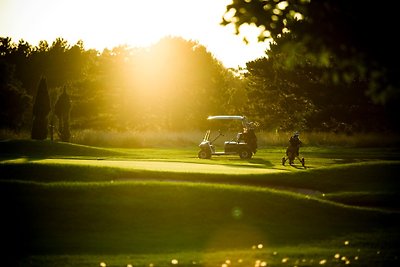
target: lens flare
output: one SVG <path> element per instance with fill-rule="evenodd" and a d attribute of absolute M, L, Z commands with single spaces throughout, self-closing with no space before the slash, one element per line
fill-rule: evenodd
<path fill-rule="evenodd" d="M 243 215 L 243 214 L 242 210 L 238 207 L 234 207 L 232 210 L 232 214 L 231 212 L 233 218 L 236 219 L 240 219 Z"/>

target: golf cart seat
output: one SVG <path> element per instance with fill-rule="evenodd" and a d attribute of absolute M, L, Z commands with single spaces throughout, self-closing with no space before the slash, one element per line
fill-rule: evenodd
<path fill-rule="evenodd" d="M 225 141 L 224 144 L 225 149 L 228 148 L 233 147 L 238 145 L 238 142 L 234 141 Z"/>

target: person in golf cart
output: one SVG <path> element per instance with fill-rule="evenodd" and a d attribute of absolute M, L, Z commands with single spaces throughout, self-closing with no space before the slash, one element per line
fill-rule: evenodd
<path fill-rule="evenodd" d="M 248 144 L 254 154 L 256 153 L 257 149 L 257 137 L 255 134 L 255 127 L 256 127 L 255 123 L 251 122 L 250 121 L 247 125 L 247 127 L 243 128 L 243 132 L 239 133 L 237 139 L 238 141 L 236 142 L 240 143 L 242 141 Z"/>
<path fill-rule="evenodd" d="M 305 162 L 304 158 L 300 159 L 299 155 L 299 151 L 300 147 L 302 144 L 302 142 L 299 137 L 299 132 L 295 132 L 290 138 L 289 141 L 289 145 L 286 151 L 286 156 L 288 157 L 283 157 L 282 160 L 282 164 L 285 165 L 285 163 L 288 159 L 289 160 L 289 164 L 293 164 L 294 159 L 296 158 L 301 162 L 303 167 L 304 167 Z"/>

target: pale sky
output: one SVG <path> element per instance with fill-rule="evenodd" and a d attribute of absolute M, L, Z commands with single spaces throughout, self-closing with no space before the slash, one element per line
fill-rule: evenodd
<path fill-rule="evenodd" d="M 244 67 L 246 62 L 265 56 L 265 51 L 269 46 L 265 43 L 257 43 L 256 38 L 257 32 L 250 32 L 246 35 L 255 41 L 247 46 L 242 40 L 244 36 L 236 36 L 232 28 L 219 25 L 227 5 L 232 0 L 0 0 L 0 37 L 11 37 L 13 42 L 17 43 L 21 38 L 35 46 L 42 40 L 46 40 L 51 44 L 58 36 L 66 39 L 71 46 L 79 40 L 83 40 L 85 49 L 95 48 L 101 52 L 104 48 L 112 48 L 119 45 L 142 46 L 148 46 L 165 36 L 179 36 L 189 40 L 195 40 L 206 47 L 211 53 L 227 67 Z"/>

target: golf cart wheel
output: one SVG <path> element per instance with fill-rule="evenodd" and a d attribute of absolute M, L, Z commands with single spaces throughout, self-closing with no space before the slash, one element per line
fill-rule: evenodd
<path fill-rule="evenodd" d="M 211 157 L 211 152 L 207 150 L 203 150 L 205 149 L 201 150 L 200 150 L 198 154 L 198 157 L 201 159 L 210 159 Z"/>
<path fill-rule="evenodd" d="M 250 159 L 252 157 L 252 153 L 250 149 L 243 149 L 239 151 L 239 155 L 241 159 Z"/>

